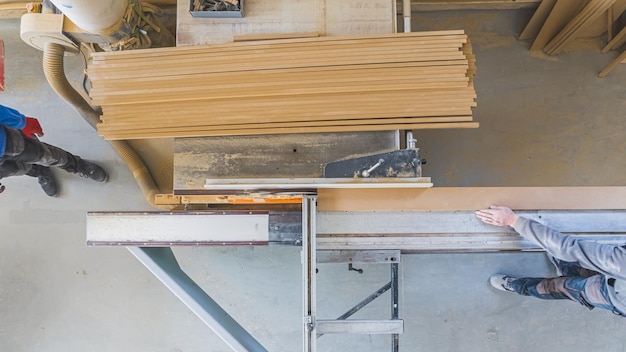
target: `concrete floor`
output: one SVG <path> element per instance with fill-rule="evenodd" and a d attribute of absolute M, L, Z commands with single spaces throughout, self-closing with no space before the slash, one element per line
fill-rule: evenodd
<path fill-rule="evenodd" d="M 0 253 L 0 351 L 147 351 L 154 352 L 229 351 L 220 340 L 123 248 L 85 247 L 85 212 L 90 211 L 153 210 L 144 200 L 130 172 L 110 148 L 80 117 L 51 91 L 42 74 L 42 54 L 19 40 L 19 21 L 4 20 L 0 22 L 0 37 L 5 41 L 6 91 L 0 94 L 1 102 L 40 119 L 46 133 L 44 140 L 102 164 L 112 175 L 105 185 L 58 172 L 63 191 L 58 199 L 46 198 L 34 179 L 23 177 L 1 180 L 8 188 L 0 197 L 2 227 Z M 432 14 L 414 19 L 414 30 L 466 27 L 473 41 L 479 69 L 476 78 L 479 104 L 474 118 L 482 124 L 478 130 L 418 132 L 419 144 L 429 161 L 424 170 L 438 186 L 563 185 L 623 185 L 625 176 L 620 158 L 626 149 L 625 126 L 620 120 L 626 88 L 622 87 L 626 65 L 602 81 L 594 77 L 617 53 L 599 54 L 598 48 L 569 52 L 555 58 L 533 57 L 515 37 L 531 14 L 527 11 L 498 11 L 457 14 Z M 418 254 L 403 256 L 400 315 L 405 321 L 405 331 L 400 340 L 401 351 L 626 351 L 625 320 L 604 311 L 591 311 L 571 302 L 542 301 L 493 290 L 486 281 L 492 273 L 537 276 L 553 274 L 542 253 L 476 253 L 472 254 Z M 270 351 L 297 351 L 301 349 L 301 288 L 299 247 L 259 247 L 215 248 L 175 248 L 183 269 Z M 348 272 L 345 265 L 320 266 L 318 297 L 321 318 L 336 317 L 389 280 L 387 266 L 366 266 L 364 275 Z M 390 344 L 388 336 L 323 336 L 319 342 L 319 351 L 388 351 Z M 388 293 L 354 318 L 387 318 L 389 310 Z M 77 78 L 83 66 L 80 56 L 67 59 L 67 71 Z"/>

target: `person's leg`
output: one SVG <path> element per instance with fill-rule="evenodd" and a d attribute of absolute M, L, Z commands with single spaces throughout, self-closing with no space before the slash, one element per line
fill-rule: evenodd
<path fill-rule="evenodd" d="M 546 278 L 517 278 L 510 281 L 510 286 L 517 294 L 536 297 L 542 299 L 567 299 L 578 302 L 590 309 L 596 307 L 609 310 L 615 312 L 615 308 L 610 302 L 606 281 L 604 276 L 598 274 L 590 277 L 568 277 Z"/>
<path fill-rule="evenodd" d="M 35 164 L 48 167 L 53 166 L 58 167 L 70 173 L 78 173 L 84 176 L 100 182 L 105 182 L 108 178 L 106 172 L 100 167 L 60 148 L 27 137 L 22 134 L 7 134 L 7 146 L 20 146 L 12 149 L 8 147 L 3 160 L 12 161 L 16 161 L 28 164 Z"/>
<path fill-rule="evenodd" d="M 33 164 L 28 164 L 21 162 L 9 160 L 0 162 L 0 178 L 25 175 L 37 178 L 41 187 L 48 196 L 56 196 L 58 193 L 58 185 L 51 170 L 47 167 Z"/>
<path fill-rule="evenodd" d="M 32 163 L 30 171 L 26 174 L 29 176 L 36 177 L 41 187 L 47 195 L 53 197 L 59 194 L 59 190 L 58 185 L 55 177 L 52 171 L 49 167 L 33 164 Z"/>
<path fill-rule="evenodd" d="M 555 266 L 556 270 L 558 276 L 575 277 L 589 277 L 600 274 L 598 272 L 582 267 L 578 263 L 574 262 L 569 262 L 563 261 L 554 257 L 549 254 L 547 254 L 549 261 Z"/>
<path fill-rule="evenodd" d="M 21 162 L 9 160 L 2 160 L 0 163 L 0 179 L 12 176 L 18 176 L 25 175 L 31 170 L 32 164 L 26 164 Z"/>

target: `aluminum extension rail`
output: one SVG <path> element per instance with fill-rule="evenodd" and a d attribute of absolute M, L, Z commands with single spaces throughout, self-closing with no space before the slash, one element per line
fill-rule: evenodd
<path fill-rule="evenodd" d="M 398 319 L 398 267 L 402 253 L 440 252 L 533 251 L 541 249 L 508 228 L 489 226 L 479 221 L 472 212 L 463 211 L 453 212 L 316 212 L 315 197 L 306 197 L 301 212 L 241 211 L 197 212 L 151 212 L 111 213 L 93 212 L 87 215 L 87 243 L 94 246 L 103 245 L 125 246 L 165 285 L 226 343 L 234 351 L 267 351 L 264 347 L 231 317 L 188 276 L 181 269 L 170 247 L 183 245 L 302 245 L 304 291 L 303 351 L 315 351 L 318 336 L 333 333 L 388 333 L 392 335 L 392 351 L 398 351 L 398 334 L 403 331 L 403 321 Z M 391 264 L 391 281 L 335 320 L 318 319 L 316 315 L 315 274 L 318 263 L 341 262 L 355 263 L 359 261 Z M 626 244 L 626 210 L 609 211 L 526 211 L 519 214 L 547 224 L 563 232 L 584 239 L 622 244 Z M 345 321 L 349 316 L 388 290 L 392 291 L 391 319 L 368 321 L 355 320 Z"/>

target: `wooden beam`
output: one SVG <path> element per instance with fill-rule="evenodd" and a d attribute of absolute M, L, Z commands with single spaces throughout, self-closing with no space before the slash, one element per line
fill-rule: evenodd
<path fill-rule="evenodd" d="M 411 12 L 432 11 L 468 10 L 508 10 L 528 8 L 537 7 L 541 0 L 448 0 L 444 1 L 428 0 L 411 0 Z"/>
<path fill-rule="evenodd" d="M 307 32 L 305 33 L 287 33 L 265 34 L 258 34 L 236 35 L 233 36 L 233 42 L 247 41 L 270 40 L 282 39 L 295 38 L 304 38 L 319 37 L 319 32 Z"/>
<path fill-rule="evenodd" d="M 318 191 L 318 211 L 377 211 L 456 210 L 475 210 L 484 208 L 494 205 L 503 205 L 519 210 L 579 210 L 626 209 L 626 187 L 620 186 L 608 186 L 606 187 L 436 187 L 420 190 L 333 190 L 327 189 Z"/>

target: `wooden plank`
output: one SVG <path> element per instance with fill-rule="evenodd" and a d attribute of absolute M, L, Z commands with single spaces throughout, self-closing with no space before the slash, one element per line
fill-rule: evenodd
<path fill-rule="evenodd" d="M 531 47 L 531 51 L 542 51 L 546 44 L 556 36 L 567 24 L 585 6 L 586 0 L 561 0 L 556 3 L 534 41 Z"/>
<path fill-rule="evenodd" d="M 376 92 L 388 92 L 415 89 L 429 89 L 439 83 L 459 82 L 459 87 L 467 86 L 469 79 L 465 77 L 447 77 L 443 75 L 437 77 L 421 78 L 419 76 L 393 82 L 371 80 L 371 85 L 367 85 L 367 82 L 338 82 L 329 88 L 330 82 L 319 82 L 307 84 L 303 83 L 281 86 L 279 82 L 253 87 L 245 84 L 239 85 L 241 89 L 231 86 L 204 87 L 201 91 L 196 91 L 192 88 L 186 89 L 180 88 L 170 92 L 166 89 L 141 90 L 137 92 L 128 91 L 124 94 L 116 94 L 116 96 L 95 96 L 92 101 L 96 105 L 116 105 L 161 102 L 165 99 L 171 102 L 181 102 L 201 99 L 208 100 L 215 100 L 239 98 L 243 103 L 247 98 L 258 97 L 294 96 L 335 93 Z"/>
<path fill-rule="evenodd" d="M 406 211 L 429 210 L 435 211 L 444 210 L 474 210 L 481 209 L 494 205 L 505 205 L 517 210 L 571 210 L 578 209 L 585 210 L 626 209 L 626 187 L 606 187 L 435 187 L 430 189 L 397 191 L 391 190 L 318 190 L 318 211 Z"/>
<path fill-rule="evenodd" d="M 601 78 L 605 77 L 621 63 L 625 61 L 626 59 L 626 51 L 624 51 L 617 57 L 608 64 L 598 75 Z"/>
<path fill-rule="evenodd" d="M 620 30 L 607 44 L 602 50 L 602 53 L 606 53 L 610 50 L 614 49 L 622 45 L 626 39 L 626 26 Z"/>
<path fill-rule="evenodd" d="M 520 40 L 525 40 L 532 39 L 536 38 L 539 32 L 546 21 L 550 13 L 556 4 L 557 0 L 542 0 L 540 4 L 535 12 L 522 32 L 519 37 Z"/>
<path fill-rule="evenodd" d="M 585 10 L 564 28 L 552 41 L 547 44 L 544 50 L 547 54 L 554 55 L 560 53 L 564 45 L 565 45 L 577 36 L 583 28 L 594 20 L 602 16 L 606 11 L 614 2 L 616 0 L 596 0 L 595 2 L 592 0 L 589 5 L 585 9 L 589 6 L 589 10 Z"/>
<path fill-rule="evenodd" d="M 512 10 L 536 7 L 541 0 L 475 0 L 471 1 L 461 0 L 450 0 L 442 1 L 430 0 L 426 1 L 418 0 L 411 0 L 411 9 L 413 12 L 436 11 L 465 10 Z"/>
<path fill-rule="evenodd" d="M 258 34 L 236 35 L 233 36 L 233 42 L 249 41 L 268 40 L 284 39 L 293 38 L 305 38 L 318 37 L 320 36 L 318 32 L 307 32 L 305 33 L 287 33 L 265 34 Z"/>
<path fill-rule="evenodd" d="M 170 132 L 202 131 L 207 130 L 231 130 L 261 128 L 307 127 L 336 126 L 370 125 L 393 124 L 409 124 L 432 123 L 471 122 L 472 116 L 445 116 L 443 117 L 418 117 L 396 118 L 370 119 L 354 119 L 332 120 L 299 121 L 277 122 L 260 122 L 217 124 L 210 124 L 212 123 L 188 125 L 175 124 L 170 126 L 164 125 L 160 125 L 158 128 L 149 126 L 145 128 L 139 128 L 135 130 L 148 133 L 155 132 L 166 128 Z M 131 132 L 134 130 L 117 124 L 112 128 L 103 128 L 108 133 L 115 133 L 116 130 L 122 130 L 122 132 Z"/>
<path fill-rule="evenodd" d="M 92 59 L 89 66 L 96 67 L 113 65 L 120 62 L 127 63 L 145 64 L 146 60 L 152 58 L 158 58 L 157 62 L 171 60 L 175 61 L 185 58 L 199 59 L 244 56 L 255 54 L 275 55 L 287 52 L 331 52 L 342 49 L 352 50 L 357 49 L 385 51 L 398 48 L 412 49 L 418 52 L 430 48 L 459 48 L 468 41 L 466 35 L 448 36 L 440 38 L 435 37 L 413 38 L 399 38 L 393 37 L 377 39 L 368 39 L 319 42 L 290 44 L 290 45 L 270 44 L 248 48 L 249 47 L 231 47 L 215 48 L 209 47 L 197 48 L 193 51 L 183 50 L 170 51 L 166 53 L 159 52 L 155 55 L 150 55 L 153 49 L 145 49 L 145 58 L 132 52 L 141 50 L 123 51 L 131 54 L 121 55 L 108 55 Z M 120 52 L 106 52 L 113 54 Z"/>
<path fill-rule="evenodd" d="M 170 87 L 177 90 L 183 81 L 185 87 L 193 86 L 198 87 L 217 84 L 231 83 L 276 81 L 286 79 L 299 81 L 303 79 L 335 77 L 357 78 L 364 77 L 396 76 L 401 77 L 407 74 L 418 76 L 434 75 L 455 73 L 470 76 L 468 72 L 468 63 L 436 66 L 421 66 L 408 63 L 397 63 L 395 64 L 380 64 L 362 65 L 328 66 L 323 68 L 315 67 L 287 69 L 281 69 L 244 72 L 200 73 L 190 76 L 158 76 L 130 79 L 107 79 L 94 81 L 90 91 L 92 97 L 108 90 L 113 94 L 119 91 L 129 91 L 141 89 L 148 89 L 162 87 Z"/>
<path fill-rule="evenodd" d="M 626 8 L 626 0 L 616 0 L 614 4 L 607 11 L 606 16 L 602 16 L 594 21 L 588 25 L 578 34 L 577 38 L 593 38 L 601 36 L 606 32 L 608 37 L 608 30 L 614 32 L 615 28 L 614 27 L 615 21 L 619 18 Z M 607 37 L 607 42 L 612 40 L 613 36 L 612 34 L 608 39 Z"/>
<path fill-rule="evenodd" d="M 421 124 L 396 124 L 374 125 L 350 126 L 346 128 L 342 128 L 342 126 L 330 126 L 310 128 L 284 128 L 256 129 L 229 131 L 219 131 L 189 132 L 188 133 L 163 131 L 158 133 L 136 133 L 120 134 L 120 133 L 103 136 L 108 140 L 123 140 L 153 138 L 169 138 L 215 136 L 226 136 L 237 135 L 241 136 L 250 135 L 265 135 L 293 133 L 316 133 L 339 132 L 379 131 L 430 129 L 447 129 L 470 128 L 479 128 L 478 122 L 462 122 L 460 123 L 443 123 Z"/>
<path fill-rule="evenodd" d="M 231 51 L 236 50 L 240 50 L 263 49 L 269 47 L 287 47 L 291 44 L 296 44 L 300 47 L 315 44 L 327 45 L 340 44 L 361 43 L 364 41 L 380 41 L 387 42 L 391 40 L 396 40 L 431 41 L 435 40 L 459 38 L 465 36 L 465 30 L 446 30 L 442 31 L 425 31 L 404 33 L 362 35 L 327 36 L 314 38 L 301 38 L 260 41 L 241 42 L 209 45 L 200 45 L 177 47 L 167 47 L 143 49 L 128 51 L 106 52 L 95 52 L 91 53 L 91 57 L 94 62 L 105 59 L 106 60 L 136 58 L 142 60 L 148 59 L 152 57 L 160 58 L 165 57 L 171 54 L 178 55 L 209 50 L 217 52 L 221 50 Z"/>

